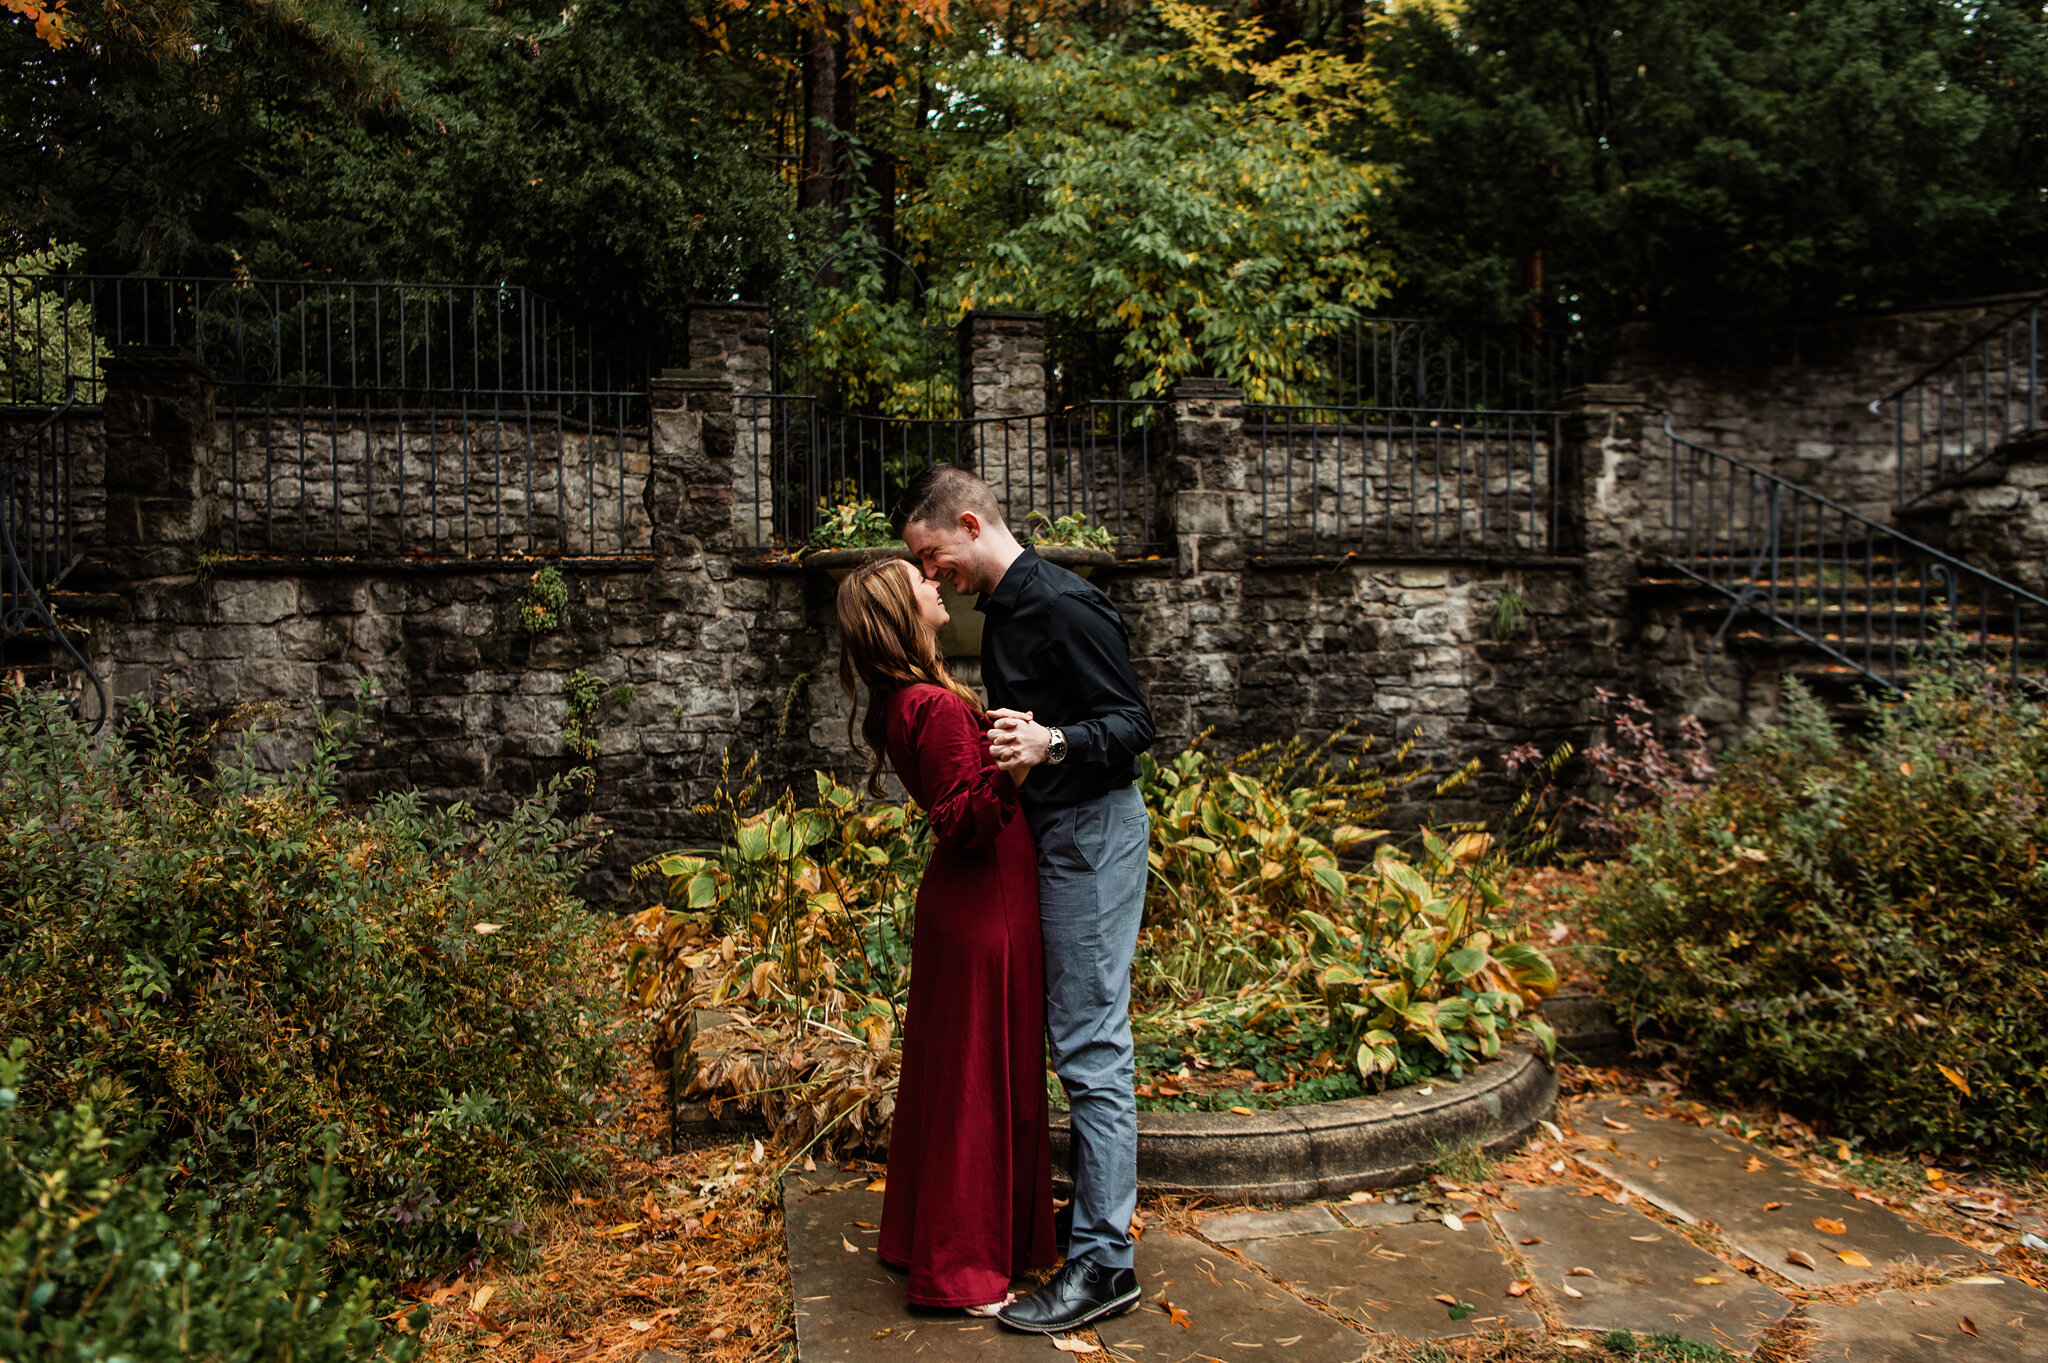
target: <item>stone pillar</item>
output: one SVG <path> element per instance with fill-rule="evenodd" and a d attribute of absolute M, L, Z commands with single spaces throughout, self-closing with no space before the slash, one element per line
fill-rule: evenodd
<path fill-rule="evenodd" d="M 1558 462 L 1560 485 L 1560 551 L 1587 557 L 1589 580 L 1598 588 L 1624 587 L 1634 579 L 1636 560 L 1662 546 L 1663 509 L 1657 495 L 1669 487 L 1668 449 L 1661 437 L 1657 418 L 1637 392 L 1623 385 L 1595 384 L 1569 391 L 1564 399 L 1563 445 Z"/>
<path fill-rule="evenodd" d="M 731 411 L 736 544 L 741 548 L 767 547 L 772 539 L 772 471 L 796 453 L 788 445 L 808 439 L 809 425 L 801 414 L 803 404 L 779 404 L 773 396 L 776 385 L 771 309 L 765 304 L 692 301 L 687 306 L 688 363 L 691 371 L 725 376 L 734 396 Z"/>
<path fill-rule="evenodd" d="M 1046 321 L 1042 313 L 969 313 L 959 325 L 960 411 L 971 422 L 966 447 L 976 471 L 991 485 L 1010 525 L 1021 535 L 1027 513 L 1036 510 L 1055 516 L 1080 508 L 1062 505 L 1051 467 L 1046 374 Z"/>
<path fill-rule="evenodd" d="M 688 366 L 694 370 L 716 371 L 729 377 L 734 393 L 763 394 L 774 391 L 773 341 L 770 308 L 764 304 L 691 301 L 687 304 Z"/>
<path fill-rule="evenodd" d="M 1189 378 L 1178 383 L 1170 395 L 1169 438 L 1172 486 L 1172 515 L 1181 574 L 1187 577 L 1208 570 L 1233 570 L 1243 566 L 1247 543 L 1256 531 L 1254 499 L 1247 490 L 1242 394 L 1231 385 L 1213 378 Z"/>
<path fill-rule="evenodd" d="M 743 503 L 736 493 L 734 446 L 734 394 L 731 379 L 722 371 L 702 369 L 667 369 L 651 383 L 652 446 L 647 498 L 656 554 L 662 557 L 688 557 L 701 550 L 724 552 L 753 545 L 768 508 L 757 500 Z"/>
<path fill-rule="evenodd" d="M 216 423 L 212 376 L 194 356 L 175 347 L 119 346 L 105 365 L 104 423 L 106 446 L 106 548 L 110 565 L 126 577 L 154 577 L 191 569 L 196 553 L 212 545 L 220 518 L 219 491 L 210 448 Z"/>

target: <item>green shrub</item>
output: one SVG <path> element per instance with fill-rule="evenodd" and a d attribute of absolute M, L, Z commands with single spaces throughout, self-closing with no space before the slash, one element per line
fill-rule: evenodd
<path fill-rule="evenodd" d="M 281 1191 L 303 1206 L 330 1141 L 347 1187 L 333 1248 L 341 1263 L 402 1278 L 517 1241 L 526 1209 L 542 1189 L 587 1166 L 574 1136 L 609 1062 L 583 912 L 569 894 L 581 828 L 558 818 L 553 787 L 498 822 L 478 822 L 466 807 L 431 811 L 415 793 L 387 797 L 356 813 L 340 809 L 332 787 L 360 715 L 298 736 L 309 755 L 285 777 L 259 776 L 247 732 L 215 771 L 206 758 L 220 734 L 194 727 L 171 708 L 141 707 L 115 740 L 95 749 L 60 709 L 17 686 L 0 693 L 0 1034 L 32 1040 L 32 1091 L 45 1111 L 88 1102 L 112 1128 L 151 1127 L 153 1161 L 173 1142 L 197 1189 L 239 1211 Z"/>
<path fill-rule="evenodd" d="M 339 1228 L 339 1213 L 325 1192 L 316 1192 L 309 1221 L 230 1215 L 197 1196 L 169 1197 L 164 1167 L 136 1163 L 145 1137 L 108 1138 L 90 1104 L 32 1118 L 18 1100 L 26 1041 L 17 1040 L 0 1064 L 0 1357 L 19 1362 L 117 1358 L 131 1363 L 164 1363 L 193 1358 L 335 1363 L 378 1356 L 384 1333 L 369 1308 L 374 1283 L 360 1278 L 346 1294 L 330 1291 L 323 1258 L 325 1240 Z M 397 1363 L 413 1356 L 411 1340 L 391 1339 L 381 1356 Z"/>
<path fill-rule="evenodd" d="M 2048 916 L 2048 710 L 1981 680 L 1934 674 L 1898 703 L 1874 707 L 1868 735 L 1853 741 L 1838 733 L 1812 698 L 1792 687 L 1784 721 L 1736 752 L 1704 794 L 1635 820 L 1633 846 L 1601 879 L 1595 902 L 1614 952 L 1606 983 L 1625 1019 L 1669 1038 L 1691 1055 L 1695 1076 L 1731 1093 L 1762 1093 L 1850 1132 L 1933 1151 L 1977 1144 L 2037 1155 L 2048 1153 L 2048 971 L 2043 971 L 2043 924 Z"/>

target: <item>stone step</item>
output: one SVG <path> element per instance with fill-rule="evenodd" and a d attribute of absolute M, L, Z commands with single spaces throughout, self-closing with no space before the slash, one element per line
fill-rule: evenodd
<path fill-rule="evenodd" d="M 973 1320 L 956 1311 L 923 1311 L 906 1304 L 904 1275 L 881 1263 L 875 1251 L 883 1198 L 864 1178 L 821 1174 L 786 1177 L 782 1188 L 798 1356 L 806 1363 L 866 1363 L 897 1358 L 925 1363 L 1007 1363 L 1011 1360 L 1042 1362 L 1052 1351 L 1042 1337 L 1013 1333 L 992 1320 Z M 1027 1290 L 1032 1284 L 1020 1281 L 1015 1287 Z"/>

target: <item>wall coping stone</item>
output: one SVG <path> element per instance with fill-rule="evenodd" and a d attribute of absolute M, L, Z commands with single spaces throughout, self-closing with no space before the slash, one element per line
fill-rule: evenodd
<path fill-rule="evenodd" d="M 1567 409 L 1591 405 L 1648 407 L 1649 403 L 1646 397 L 1632 385 L 1612 383 L 1588 383 L 1566 389 L 1561 399 L 1562 406 Z"/>
<path fill-rule="evenodd" d="M 433 559 L 429 558 L 297 558 L 277 557 L 221 558 L 213 560 L 207 569 L 214 578 L 235 577 L 257 578 L 318 575 L 327 576 L 358 574 L 368 576 L 530 574 L 546 566 L 576 572 L 650 573 L 659 569 L 659 560 L 652 556 L 600 556 L 589 557 Z"/>
<path fill-rule="evenodd" d="M 1468 553 L 1361 554 L 1354 552 L 1341 555 L 1248 555 L 1244 561 L 1247 567 L 1267 571 L 1292 571 L 1336 568 L 1349 566 L 1370 567 L 1398 567 L 1422 564 L 1578 571 L 1588 561 L 1583 555 L 1517 555 Z"/>

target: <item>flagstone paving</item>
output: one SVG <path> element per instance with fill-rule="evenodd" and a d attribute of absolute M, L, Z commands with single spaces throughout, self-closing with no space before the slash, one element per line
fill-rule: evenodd
<path fill-rule="evenodd" d="M 1808 1357 L 1816 1363 L 1853 1359 L 1854 1363 L 1919 1363 L 1928 1359 L 1957 1360 L 1961 1363 L 2004 1363 L 2048 1359 L 2048 1295 L 2002 1275 L 1986 1274 L 1956 1284 L 1877 1293 L 1850 1306 L 1816 1305 L 1808 1312 L 1820 1331 Z"/>
<path fill-rule="evenodd" d="M 1539 1329 L 1542 1322 L 1530 1303 L 1507 1295 L 1515 1275 L 1483 1221 L 1454 1232 L 1445 1223 L 1420 1223 L 1345 1231 L 1332 1235 L 1246 1242 L 1240 1249 L 1300 1294 L 1321 1302 L 1373 1330 L 1414 1338 L 1444 1338 L 1481 1332 L 1504 1324 Z"/>
<path fill-rule="evenodd" d="M 1098 1327 L 1107 1355 L 1137 1362 L 1352 1363 L 1397 1336 L 1418 1340 L 1552 1326 L 1570 1343 L 1610 1329 L 1673 1333 L 1742 1353 L 1796 1310 L 1804 1314 L 1806 1358 L 1867 1363 L 1918 1363 L 1922 1360 L 2048 1360 L 2048 1295 L 1990 1269 L 1963 1243 L 1922 1230 L 1885 1207 L 1816 1181 L 1762 1147 L 1619 1099 L 1573 1106 L 1574 1139 L 1528 1163 L 1523 1181 L 1503 1176 L 1476 1191 L 1443 1182 L 1399 1194 L 1290 1207 L 1197 1212 L 1192 1236 L 1155 1225 L 1138 1246 L 1142 1307 Z M 799 1359 L 990 1363 L 1057 1357 L 1048 1340 L 954 1314 L 905 1307 L 903 1276 L 879 1264 L 874 1249 L 882 1198 L 861 1179 L 823 1173 L 788 1178 L 783 1186 Z M 1918 1265 L 1951 1278 L 1935 1286 L 1879 1291 L 1877 1279 L 1897 1265 Z M 1569 1158 L 1599 1178 L 1583 1187 L 1569 1172 Z M 1687 1226 L 1683 1230 L 1640 1209 L 1646 1203 Z M 1829 1300 L 1812 1300 L 1795 1288 L 1826 1290 Z"/>
<path fill-rule="evenodd" d="M 1343 1227 L 1326 1205 L 1309 1204 L 1305 1206 L 1268 1211 L 1245 1211 L 1199 1214 L 1195 1219 L 1203 1236 L 1219 1244 L 1243 1240 L 1337 1231 Z"/>
<path fill-rule="evenodd" d="M 882 1194 L 866 1190 L 864 1179 L 834 1181 L 821 1176 L 793 1176 L 785 1180 L 783 1193 L 799 1359 L 807 1361 L 917 1359 L 919 1363 L 998 1363 L 1029 1358 L 1040 1363 L 1049 1352 L 1042 1338 L 1009 1332 L 992 1321 L 972 1320 L 957 1312 L 918 1312 L 904 1304 L 905 1276 L 884 1266 L 876 1256 L 874 1227 L 880 1225 Z"/>
<path fill-rule="evenodd" d="M 1982 1258 L 1954 1240 L 1918 1229 L 1885 1207 L 1804 1179 L 1794 1165 L 1729 1134 L 1675 1121 L 1654 1119 L 1634 1105 L 1611 1100 L 1580 1109 L 1580 1129 L 1612 1145 L 1612 1153 L 1578 1157 L 1581 1163 L 1686 1222 L 1713 1225 L 1733 1248 L 1785 1279 L 1803 1286 L 1829 1286 L 1870 1280 L 1892 1264 L 1912 1262 L 1948 1270 L 1965 1270 L 1982 1264 Z"/>
<path fill-rule="evenodd" d="M 1645 1334 L 1672 1332 L 1746 1351 L 1759 1334 L 1791 1312 L 1792 1303 L 1684 1239 L 1677 1231 L 1635 1210 L 1563 1186 L 1517 1190 L 1518 1210 L 1504 1208 L 1495 1214 L 1554 1313 L 1569 1327 L 1588 1330 L 1624 1329 Z"/>
<path fill-rule="evenodd" d="M 1146 1234 L 1140 1245 L 1139 1273 L 1144 1299 L 1137 1311 L 1103 1322 L 1097 1331 L 1103 1343 L 1148 1363 L 1178 1363 L 1198 1359 L 1223 1359 L 1230 1363 L 1285 1359 L 1292 1363 L 1354 1363 L 1370 1349 L 1371 1339 L 1266 1281 L 1258 1272 L 1201 1242 L 1159 1230 Z"/>

